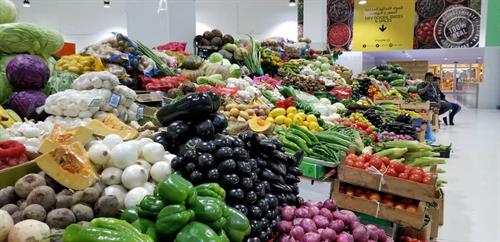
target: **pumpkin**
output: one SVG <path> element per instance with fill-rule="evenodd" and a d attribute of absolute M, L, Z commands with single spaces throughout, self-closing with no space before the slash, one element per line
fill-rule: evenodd
<path fill-rule="evenodd" d="M 39 152 L 43 154 L 50 151 L 54 149 L 60 145 L 69 144 L 74 142 L 78 142 L 83 145 L 87 144 L 92 138 L 93 134 L 92 130 L 82 126 L 74 128 L 65 128 L 59 124 L 55 124 L 48 136 L 44 139 L 40 147 Z"/>
<path fill-rule="evenodd" d="M 50 176 L 62 185 L 68 188 L 76 190 L 82 190 L 94 184 L 98 180 L 98 176 L 83 146 L 78 142 L 74 142 L 70 144 L 61 145 L 37 158 L 35 160 L 38 166 Z"/>
<path fill-rule="evenodd" d="M 262 119 L 258 117 L 253 117 L 247 122 L 249 123 L 249 127 L 252 131 L 261 133 L 266 132 L 270 130 L 272 126 L 272 124 L 270 121 Z"/>
<path fill-rule="evenodd" d="M 135 138 L 140 134 L 137 130 L 125 124 L 114 115 L 109 113 L 102 121 L 93 119 L 89 123 L 86 127 L 94 131 L 94 134 L 101 137 L 104 137 L 110 134 L 116 134 L 120 136 L 124 140 L 130 140 Z"/>

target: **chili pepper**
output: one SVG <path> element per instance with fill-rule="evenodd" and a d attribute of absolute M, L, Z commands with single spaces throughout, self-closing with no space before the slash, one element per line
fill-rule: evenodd
<path fill-rule="evenodd" d="M 300 147 L 298 146 L 294 143 L 289 140 L 284 136 L 281 136 L 280 139 L 284 146 L 284 147 L 289 149 L 293 151 L 294 152 L 300 150 Z"/>
<path fill-rule="evenodd" d="M 224 211 L 222 206 L 227 206 L 217 199 L 212 197 L 206 197 L 198 196 L 192 208 L 195 214 L 197 221 L 204 222 L 211 222 L 215 221 L 219 219 L 223 216 Z"/>
<path fill-rule="evenodd" d="M 202 223 L 196 222 L 191 222 L 182 229 L 177 235 L 174 242 L 194 242 L 192 241 L 201 242 L 229 242 L 228 236 L 223 232 L 219 235 L 212 229 L 208 226 Z M 238 240 L 241 241 L 243 240 Z"/>
<path fill-rule="evenodd" d="M 226 217 L 225 217 L 227 221 L 223 227 L 226 234 L 231 241 L 241 241 L 251 232 L 251 227 L 247 217 L 237 210 L 228 206 L 228 212 Z"/>
<path fill-rule="evenodd" d="M 152 240 L 146 240 L 143 238 L 136 236 L 130 236 L 122 232 L 103 228 L 89 227 L 83 227 L 77 224 L 71 224 L 64 230 L 63 237 L 63 241 L 68 242 L 83 242 L 81 241 L 90 242 L 111 242 L 109 241 L 118 242 L 152 242 Z"/>
<path fill-rule="evenodd" d="M 171 205 L 163 208 L 158 215 L 158 218 L 155 225 L 157 232 L 162 235 L 170 236 L 175 234 L 187 224 L 195 218 L 195 213 L 191 210 L 186 210 L 185 206 L 181 205 Z"/>
<path fill-rule="evenodd" d="M 293 142 L 297 145 L 308 154 L 312 153 L 311 152 L 307 145 L 306 141 L 303 140 L 303 139 L 296 135 L 290 133 L 286 133 L 285 136 L 287 139 Z"/>
<path fill-rule="evenodd" d="M 156 219 L 156 218 L 158 214 L 165 206 L 165 205 L 162 200 L 158 197 L 153 195 L 146 195 L 140 203 L 138 208 L 138 212 L 141 217 Z"/>
<path fill-rule="evenodd" d="M 22 143 L 12 140 L 8 140 L 4 141 L 0 141 L 0 158 L 15 157 L 21 156 L 21 155 L 25 153 L 26 149 L 24 145 Z"/>
<path fill-rule="evenodd" d="M 164 180 L 158 184 L 157 188 L 158 194 L 165 204 L 178 204 L 186 201 L 186 199 L 192 195 L 194 190 L 193 184 L 182 177 L 176 174 L 172 174 Z"/>
<path fill-rule="evenodd" d="M 138 219 L 134 222 L 131 224 L 135 227 L 142 233 L 147 235 L 155 242 L 158 240 L 157 235 L 156 227 L 154 222 L 150 220 L 141 218 L 139 219 Z"/>
<path fill-rule="evenodd" d="M 129 223 L 123 220 L 112 218 L 94 218 L 90 223 L 90 227 L 107 229 L 119 232 L 129 237 L 136 237 L 141 238 L 148 237 L 143 234 L 135 227 Z"/>
<path fill-rule="evenodd" d="M 226 196 L 226 192 L 225 191 L 219 184 L 215 183 L 206 183 L 196 186 L 195 189 L 196 191 L 198 196 L 202 196 L 215 198 L 221 201 L 224 201 Z"/>
<path fill-rule="evenodd" d="M 122 220 L 124 220 L 130 223 L 132 223 L 138 219 L 140 218 L 138 212 L 138 208 L 136 207 L 132 207 L 134 208 L 129 208 L 123 211 L 120 218 Z"/>

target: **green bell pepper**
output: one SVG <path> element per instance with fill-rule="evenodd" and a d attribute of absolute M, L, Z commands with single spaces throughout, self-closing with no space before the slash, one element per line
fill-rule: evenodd
<path fill-rule="evenodd" d="M 191 222 L 182 229 L 177 235 L 174 242 L 195 242 L 193 241 L 200 242 L 229 242 L 228 238 L 225 234 L 221 233 L 221 235 L 218 234 L 208 226 L 202 223 L 196 222 Z"/>
<path fill-rule="evenodd" d="M 90 220 L 89 226 L 91 227 L 108 229 L 120 232 L 124 234 L 132 237 L 135 236 L 145 236 L 138 229 L 129 223 L 123 220 L 112 218 L 107 218 L 101 217 L 103 218 L 96 218 L 91 221 Z"/>
<path fill-rule="evenodd" d="M 80 225 L 76 224 L 71 224 L 64 230 L 63 237 L 63 241 L 68 242 L 83 242 L 81 241 L 90 242 L 111 242 L 109 241 L 118 242 L 154 242 L 147 236 L 142 237 L 134 236 L 130 236 L 124 233 L 110 229 L 93 227 L 84 227 Z"/>
<path fill-rule="evenodd" d="M 185 202 L 188 197 L 192 196 L 194 189 L 193 185 L 188 181 L 180 176 L 176 174 L 172 174 L 164 180 L 157 185 L 157 192 L 159 196 L 165 204 L 179 204 Z"/>
<path fill-rule="evenodd" d="M 191 221 L 195 219 L 195 213 L 191 210 L 186 210 L 186 207 L 182 205 L 170 205 L 163 208 L 158 215 L 158 218 L 155 225 L 156 226 L 156 230 L 159 234 L 163 235 L 167 235 L 167 236 L 176 234 L 180 230 Z"/>
<path fill-rule="evenodd" d="M 212 222 L 206 222 L 205 224 L 212 228 L 214 231 L 218 231 L 222 230 L 227 221 L 228 220 L 224 217 L 221 217 L 221 218 Z"/>
<path fill-rule="evenodd" d="M 212 222 L 220 219 L 223 215 L 224 209 L 223 211 L 223 206 L 227 206 L 215 198 L 198 196 L 192 208 L 195 214 L 196 220 L 202 222 Z"/>
<path fill-rule="evenodd" d="M 226 192 L 225 191 L 219 184 L 215 183 L 207 183 L 205 184 L 201 184 L 195 187 L 198 196 L 212 197 L 221 200 L 219 201 L 224 201 L 226 196 Z"/>
<path fill-rule="evenodd" d="M 125 209 L 122 213 L 120 217 L 121 220 L 124 220 L 130 223 L 132 223 L 138 219 L 140 218 L 137 207 L 133 207 L 131 208 Z"/>
<path fill-rule="evenodd" d="M 240 242 L 250 233 L 251 229 L 250 223 L 246 216 L 237 210 L 231 207 L 227 207 L 227 216 L 225 217 L 227 221 L 223 227 L 227 235 L 231 242 Z"/>
<path fill-rule="evenodd" d="M 140 203 L 138 209 L 138 213 L 140 216 L 145 218 L 156 219 L 158 214 L 165 206 L 165 205 L 162 200 L 158 197 L 153 195 L 146 195 Z"/>
<path fill-rule="evenodd" d="M 157 236 L 157 232 L 155 227 L 155 223 L 152 221 L 148 219 L 146 219 L 140 218 L 132 223 L 132 225 L 138 229 L 138 230 L 144 234 L 145 234 L 152 238 L 153 241 L 155 242 L 158 240 Z"/>

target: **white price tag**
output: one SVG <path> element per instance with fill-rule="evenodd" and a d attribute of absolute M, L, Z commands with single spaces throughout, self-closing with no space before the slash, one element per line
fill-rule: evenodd
<path fill-rule="evenodd" d="M 110 97 L 109 101 L 109 105 L 114 108 L 117 108 L 119 105 L 120 101 L 122 97 L 120 95 L 113 93 L 112 94 Z"/>

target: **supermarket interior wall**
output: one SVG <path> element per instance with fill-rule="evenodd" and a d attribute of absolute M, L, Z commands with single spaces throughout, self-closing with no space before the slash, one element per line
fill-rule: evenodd
<path fill-rule="evenodd" d="M 103 1 L 95 0 L 80 1 L 70 0 L 45 0 L 43 1 L 31 1 L 31 8 L 26 8 L 22 7 L 22 1 L 14 1 L 18 10 L 18 22 L 29 22 L 39 24 L 53 29 L 60 32 L 67 41 L 76 43 L 77 50 L 89 45 L 97 42 L 110 35 L 111 32 L 119 32 L 127 34 L 127 26 L 126 1 L 112 1 L 112 8 L 103 8 Z"/>
<path fill-rule="evenodd" d="M 237 38 L 243 37 L 247 34 L 251 34 L 258 39 L 263 39 L 269 37 L 278 36 L 287 38 L 296 41 L 298 33 L 297 20 L 298 16 L 297 7 L 289 7 L 287 0 L 255 0 L 251 1 L 245 0 L 196 0 L 196 33 L 201 34 L 205 31 L 216 28 L 221 30 L 225 34 L 230 34 Z"/>
<path fill-rule="evenodd" d="M 319 48 L 321 49 L 326 47 L 327 35 L 326 37 L 327 30 L 327 26 L 326 0 L 304 0 L 304 36 L 311 38 L 312 41 L 311 46 L 314 48 Z"/>
<path fill-rule="evenodd" d="M 478 108 L 483 109 L 493 109 L 497 108 L 500 104 L 500 47 L 487 47 L 484 54 L 484 78 L 483 82 L 479 85 L 478 104 Z"/>

